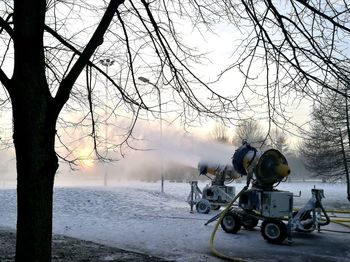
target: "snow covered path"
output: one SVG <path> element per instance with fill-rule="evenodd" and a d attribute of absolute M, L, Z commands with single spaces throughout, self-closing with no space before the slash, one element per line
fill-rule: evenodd
<path fill-rule="evenodd" d="M 205 222 L 216 213 L 206 214 L 190 213 L 189 205 L 185 201 L 189 192 L 190 186 L 186 183 L 165 183 L 165 194 L 159 193 L 159 183 L 137 183 L 127 184 L 117 184 L 112 187 L 56 187 L 54 195 L 54 216 L 53 227 L 54 233 L 75 237 L 125 249 L 133 250 L 180 261 L 221 261 L 211 256 L 208 244 L 209 238 L 215 223 L 205 226 Z M 226 234 L 219 228 L 214 245 L 224 254 L 259 261 L 274 261 L 278 260 L 289 261 L 350 261 L 350 235 L 324 231 L 320 233 L 314 232 L 310 234 L 293 234 L 294 242 L 291 246 L 287 245 L 271 245 L 262 239 L 258 226 L 254 231 L 242 230 L 236 235 Z M 15 189 L 0 189 L 0 226 L 15 228 L 16 212 L 16 202 Z M 346 199 L 346 185 L 333 184 L 335 185 L 317 184 L 317 188 L 324 188 L 326 197 L 323 203 L 328 208 L 345 208 L 349 210 L 350 206 Z M 297 195 L 302 190 L 302 197 L 295 199 L 295 206 L 301 206 L 310 197 L 313 184 L 289 183 L 280 184 L 279 189 L 291 191 Z M 349 230 L 332 224 L 327 229 Z M 243 184 L 234 184 L 237 192 L 242 188 Z M 200 183 L 201 188 L 205 185 Z"/>

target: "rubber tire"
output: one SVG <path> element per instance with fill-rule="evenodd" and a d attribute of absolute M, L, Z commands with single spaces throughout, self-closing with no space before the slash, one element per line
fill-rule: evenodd
<path fill-rule="evenodd" d="M 206 199 L 201 199 L 201 200 L 197 202 L 196 207 L 197 212 L 200 213 L 204 214 L 208 214 L 210 210 L 210 202 Z"/>
<path fill-rule="evenodd" d="M 259 221 L 258 219 L 254 217 L 250 217 L 244 216 L 242 220 L 242 224 L 244 228 L 252 230 L 253 229 L 257 226 Z"/>
<path fill-rule="evenodd" d="M 221 222 L 221 226 L 224 231 L 228 233 L 234 234 L 238 232 L 241 228 L 242 224 L 241 220 L 239 216 L 233 212 L 229 212 L 227 213 L 226 213 Z"/>
<path fill-rule="evenodd" d="M 288 234 L 287 226 L 281 220 L 273 219 L 267 219 L 262 222 L 261 229 L 261 233 L 264 239 L 271 243 L 275 244 L 279 244 L 283 242 L 286 238 Z"/>

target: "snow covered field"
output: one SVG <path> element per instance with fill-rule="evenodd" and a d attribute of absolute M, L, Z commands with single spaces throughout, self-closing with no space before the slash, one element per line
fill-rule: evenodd
<path fill-rule="evenodd" d="M 214 223 L 204 227 L 204 223 L 216 213 L 204 214 L 190 213 L 190 208 L 186 201 L 190 188 L 189 183 L 170 183 L 166 181 L 164 194 L 160 194 L 160 183 L 144 183 L 140 182 L 118 183 L 108 187 L 85 186 L 75 187 L 56 187 L 54 194 L 54 213 L 53 232 L 130 250 L 134 250 L 179 261 L 221 261 L 211 256 L 208 243 L 210 235 L 214 227 Z M 263 240 L 258 227 L 254 230 L 242 230 L 233 235 L 225 233 L 220 227 L 217 233 L 214 245 L 223 253 L 227 255 L 250 259 L 254 261 L 274 261 L 278 260 L 289 261 L 350 261 L 350 234 L 346 234 L 324 231 L 320 233 L 314 232 L 310 234 L 293 234 L 293 245 L 272 245 Z M 277 188 L 290 191 L 297 195 L 301 192 L 301 196 L 294 199 L 295 207 L 301 207 L 311 196 L 311 187 L 323 188 L 325 193 L 324 206 L 328 209 L 345 209 L 350 210 L 350 204 L 346 199 L 346 188 L 345 184 L 301 183 L 283 183 Z M 12 188 L 0 188 L 0 227 L 16 228 L 16 190 Z M 350 229 L 332 224 L 326 228 L 346 231 Z M 233 183 L 237 193 L 245 184 Z M 206 183 L 199 183 L 200 188 L 204 187 Z"/>

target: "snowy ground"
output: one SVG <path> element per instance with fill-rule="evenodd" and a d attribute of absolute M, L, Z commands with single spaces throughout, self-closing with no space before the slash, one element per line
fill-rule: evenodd
<path fill-rule="evenodd" d="M 190 188 L 189 183 L 165 183 L 165 194 L 160 194 L 160 183 L 147 183 L 135 182 L 133 183 L 119 183 L 109 187 L 84 186 L 78 187 L 56 187 L 54 195 L 54 216 L 53 227 L 54 233 L 75 237 L 125 249 L 138 251 L 165 258 L 178 261 L 220 261 L 211 255 L 208 243 L 210 235 L 214 227 L 214 223 L 204 227 L 204 223 L 216 213 L 205 214 L 191 213 L 189 206 L 186 201 Z M 272 245 L 263 240 L 258 227 L 251 231 L 243 229 L 234 235 L 225 233 L 220 227 L 217 233 L 215 241 L 215 245 L 221 253 L 254 261 L 350 261 L 350 234 L 324 231 L 307 234 L 293 234 L 293 244 Z M 322 202 L 327 209 L 345 209 L 350 210 L 350 205 L 346 198 L 346 186 L 342 184 L 283 183 L 277 188 L 290 191 L 297 195 L 302 190 L 302 196 L 294 199 L 295 207 L 301 207 L 311 196 L 311 187 L 324 188 L 326 198 Z M 16 214 L 16 197 L 14 188 L 0 188 L 0 227 L 15 228 Z M 332 224 L 324 228 L 350 232 L 349 228 Z M 237 193 L 245 184 L 234 184 Z M 200 188 L 204 187 L 205 183 L 199 183 Z"/>

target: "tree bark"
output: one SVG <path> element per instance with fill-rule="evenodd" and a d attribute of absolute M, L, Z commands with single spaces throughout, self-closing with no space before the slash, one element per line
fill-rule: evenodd
<path fill-rule="evenodd" d="M 16 85 L 16 90 L 22 90 L 21 94 L 16 93 L 11 96 L 13 105 L 14 133 L 13 137 L 16 151 L 17 167 L 17 228 L 16 251 L 16 261 L 51 261 L 52 214 L 53 194 L 54 176 L 58 167 L 58 160 L 54 150 L 55 140 L 55 129 L 56 117 L 50 101 L 50 97 L 43 95 L 40 91 L 34 92 L 42 88 L 33 88 L 33 86 L 38 86 L 45 85 L 46 81 L 40 81 L 36 78 L 37 83 L 33 85 L 25 91 L 23 81 L 18 81 Z M 19 77 L 13 77 L 14 81 Z"/>
<path fill-rule="evenodd" d="M 45 157 L 37 157 L 31 160 L 25 152 L 21 153 L 20 151 L 25 151 L 16 147 L 17 152 L 17 158 L 28 158 L 28 160 L 17 161 L 18 176 L 17 195 L 18 204 L 17 209 L 17 227 L 16 250 L 16 261 L 51 261 L 52 212 L 53 180 L 55 169 L 48 167 L 44 167 L 48 165 L 43 162 L 53 162 Z M 37 167 L 33 168 L 37 163 Z"/>
<path fill-rule="evenodd" d="M 58 160 L 55 153 L 55 127 L 58 113 L 54 106 L 53 100 L 48 87 L 45 74 L 45 60 L 43 44 L 43 38 L 46 4 L 46 0 L 35 0 L 31 1 L 15 0 L 14 5 L 14 39 L 15 59 L 13 75 L 8 88 L 12 104 L 13 116 L 13 137 L 16 153 L 17 177 L 17 226 L 16 249 L 16 262 L 31 261 L 43 262 L 51 261 L 52 213 L 54 176 L 58 166 Z"/>

